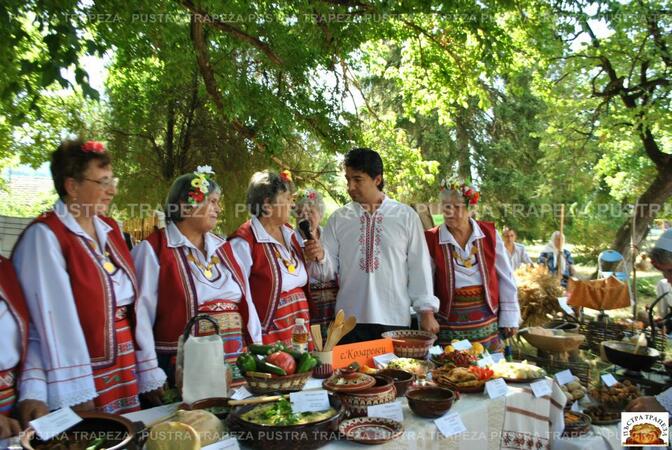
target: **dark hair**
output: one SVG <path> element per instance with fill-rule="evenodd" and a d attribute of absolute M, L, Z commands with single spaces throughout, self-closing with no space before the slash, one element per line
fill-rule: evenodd
<path fill-rule="evenodd" d="M 247 192 L 247 203 L 249 212 L 254 216 L 259 217 L 264 213 L 264 208 L 265 200 L 269 199 L 271 203 L 274 202 L 278 194 L 284 192 L 294 192 L 295 188 L 291 181 L 284 181 L 277 173 L 267 170 L 254 173 L 251 177 Z"/>
<path fill-rule="evenodd" d="M 189 193 L 193 188 L 191 182 L 197 177 L 195 173 L 187 173 L 176 178 L 169 189 L 164 206 L 165 221 L 177 223 L 183 220 L 182 212 L 184 207 L 188 205 Z M 208 176 L 207 179 L 209 183 L 207 197 L 213 193 L 221 192 L 221 188 L 213 178 Z"/>
<path fill-rule="evenodd" d="M 84 172 L 88 169 L 90 161 L 96 161 L 98 167 L 105 167 L 110 165 L 112 161 L 108 153 L 104 152 L 100 153 L 93 151 L 83 151 L 84 140 L 79 139 L 63 141 L 56 150 L 51 155 L 50 169 L 55 188 L 60 198 L 64 200 L 67 194 L 65 187 L 65 182 L 66 178 L 73 178 L 81 182 L 84 177 Z"/>
<path fill-rule="evenodd" d="M 344 161 L 344 165 L 352 169 L 364 172 L 372 178 L 376 178 L 379 174 L 381 177 L 381 182 L 378 186 L 378 190 L 382 191 L 384 187 L 383 170 L 383 162 L 379 154 L 374 150 L 367 148 L 354 148 L 346 154 Z"/>
<path fill-rule="evenodd" d="M 672 252 L 662 248 L 655 247 L 651 249 L 649 254 L 652 264 L 657 265 L 662 265 L 667 266 L 672 264 Z"/>

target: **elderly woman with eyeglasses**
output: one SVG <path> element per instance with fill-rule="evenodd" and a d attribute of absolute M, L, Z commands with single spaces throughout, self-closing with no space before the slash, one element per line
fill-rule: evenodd
<path fill-rule="evenodd" d="M 26 229 L 15 246 L 12 258 L 32 320 L 30 345 L 38 345 L 41 351 L 43 367 L 28 367 L 31 378 L 45 380 L 47 388 L 41 392 L 29 392 L 27 397 L 47 402 L 50 409 L 73 407 L 77 410 L 95 410 L 118 414 L 139 410 L 135 349 L 133 335 L 135 302 L 138 291 L 134 265 L 116 221 L 105 215 L 117 191 L 117 180 L 113 175 L 111 159 L 102 142 L 84 141 L 64 141 L 51 156 L 51 173 L 59 198 L 52 210 L 39 216 Z"/>
<path fill-rule="evenodd" d="M 320 224 L 324 216 L 325 208 L 324 201 L 320 193 L 312 189 L 307 189 L 299 194 L 295 207 L 295 213 L 297 221 L 296 235 L 300 246 L 304 248 L 306 240 L 321 239 L 322 235 L 322 228 Z M 338 288 L 337 280 L 322 281 L 310 276 L 310 293 L 309 302 L 311 323 L 320 325 L 323 338 L 326 338 L 329 323 L 334 320 Z M 306 235 L 301 225 L 304 220 L 308 225 L 309 236 Z"/>
<path fill-rule="evenodd" d="M 261 341 L 261 330 L 256 311 L 249 295 L 247 281 L 233 253 L 230 243 L 212 232 L 217 224 L 221 210 L 220 201 L 221 188 L 215 179 L 214 173 L 209 166 L 201 166 L 195 172 L 182 175 L 175 180 L 169 190 L 164 208 L 166 224 L 164 228 L 155 231 L 137 246 L 132 253 L 137 268 L 140 290 L 137 311 L 138 317 L 137 340 L 141 348 L 139 360 L 139 381 L 141 389 L 151 391 L 161 386 L 167 377 L 170 386 L 175 386 L 175 361 L 179 338 L 188 322 L 197 314 L 207 314 L 217 322 L 224 345 L 225 360 L 233 364 L 248 344 Z M 197 335 L 213 334 L 214 328 L 209 322 L 198 322 Z M 146 399 L 151 404 L 160 403 L 154 395 Z"/>
<path fill-rule="evenodd" d="M 520 316 L 516 285 L 505 246 L 493 223 L 475 220 L 470 216 L 480 197 L 480 193 L 468 183 L 455 179 L 443 179 L 439 187 L 441 203 L 443 208 L 444 224 L 426 231 L 425 235 L 434 267 L 434 291 L 440 302 L 438 317 L 440 328 L 438 341 L 440 345 L 450 344 L 452 340 L 467 340 L 480 343 L 491 352 L 501 351 L 503 347 L 501 338 L 509 338 L 517 332 Z"/>
<path fill-rule="evenodd" d="M 251 293 L 262 327 L 262 338 L 264 345 L 279 342 L 291 344 L 292 331 L 297 319 L 303 319 L 307 328 L 310 328 L 308 299 L 310 295 L 309 281 L 302 250 L 292 227 L 288 225 L 291 211 L 294 205 L 293 196 L 295 190 L 289 170 L 278 173 L 267 171 L 255 173 L 252 177 L 247 192 L 248 209 L 252 215 L 251 219 L 242 224 L 230 238 L 235 253 L 249 282 Z"/>

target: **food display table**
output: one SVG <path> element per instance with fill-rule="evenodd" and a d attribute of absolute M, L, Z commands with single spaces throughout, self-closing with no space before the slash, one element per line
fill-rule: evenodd
<path fill-rule="evenodd" d="M 535 399 L 528 384 L 509 384 L 508 395 L 492 400 L 485 394 L 463 394 L 448 413 L 458 413 L 467 430 L 465 433 L 445 438 L 438 430 L 433 419 L 422 418 L 412 412 L 405 398 L 396 399 L 401 403 L 404 416 L 404 434 L 398 439 L 376 446 L 388 450 L 416 449 L 425 450 L 483 450 L 527 448 L 526 443 L 520 444 L 522 434 L 508 429 L 517 423 L 518 431 L 522 432 L 527 427 L 534 430 L 533 422 L 537 421 L 537 426 L 545 421 L 548 432 L 548 440 L 540 439 L 540 449 L 549 448 L 556 450 L 616 450 L 620 449 L 618 425 L 605 426 L 594 426 L 589 434 L 575 438 L 560 437 L 560 433 L 551 433 L 548 422 L 551 417 L 551 400 L 547 397 L 548 415 L 539 414 L 539 407 L 544 408 L 543 398 Z M 169 414 L 177 405 L 169 405 L 142 411 L 128 415 L 131 420 L 149 423 Z M 341 450 L 358 448 L 365 448 L 359 444 L 345 440 L 336 440 L 321 448 L 328 450 Z M 307 388 L 318 388 L 321 380 L 310 379 Z M 536 411 L 525 410 L 517 407 L 522 404 L 536 405 Z M 505 416 L 512 413 L 518 417 L 518 421 L 505 420 Z M 243 441 L 239 441 L 240 449 L 246 449 L 250 447 Z M 507 446 L 502 438 L 506 433 L 510 436 Z M 537 449 L 535 440 L 533 448 Z"/>

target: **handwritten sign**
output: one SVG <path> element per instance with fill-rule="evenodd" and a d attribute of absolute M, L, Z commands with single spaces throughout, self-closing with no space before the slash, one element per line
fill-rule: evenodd
<path fill-rule="evenodd" d="M 357 343 L 335 346 L 333 350 L 333 367 L 337 369 L 345 367 L 354 362 L 372 367 L 374 366 L 373 357 L 389 353 L 393 353 L 394 350 L 392 341 L 388 339 L 380 339 L 378 340 L 366 341 Z"/>
<path fill-rule="evenodd" d="M 316 412 L 328 410 L 330 406 L 327 390 L 314 390 L 308 391 L 294 392 L 290 393 L 290 400 L 292 404 L 292 411 L 295 413 L 310 412 Z"/>
<path fill-rule="evenodd" d="M 508 387 L 504 379 L 500 378 L 486 382 L 485 387 L 488 394 L 491 399 L 495 399 L 507 395 L 508 391 Z"/>
<path fill-rule="evenodd" d="M 387 353 L 382 355 L 376 356 L 373 357 L 374 365 L 375 363 L 376 368 L 385 368 L 389 363 L 389 362 L 399 358 L 393 353 Z"/>
<path fill-rule="evenodd" d="M 567 369 L 567 370 L 562 371 L 555 374 L 556 379 L 560 385 L 565 385 L 574 381 L 574 377 L 571 371 L 572 370 Z"/>
<path fill-rule="evenodd" d="M 454 412 L 449 413 L 434 421 L 437 427 L 441 433 L 444 437 L 448 437 L 465 432 L 468 431 L 467 430 L 461 418 L 458 413 Z"/>
<path fill-rule="evenodd" d="M 466 351 L 472 348 L 472 345 L 470 341 L 465 339 L 451 344 L 455 350 L 462 351 Z"/>
<path fill-rule="evenodd" d="M 536 398 L 537 397 L 541 397 L 552 394 L 552 389 L 549 380 L 543 379 L 536 382 L 531 383 L 530 386 Z"/>
<path fill-rule="evenodd" d="M 611 387 L 617 384 L 618 382 L 612 374 L 605 374 L 600 376 L 603 382 L 607 387 Z"/>
<path fill-rule="evenodd" d="M 83 420 L 71 408 L 66 407 L 55 411 L 38 419 L 29 422 L 32 427 L 36 432 L 40 439 L 47 440 L 65 431 Z"/>
<path fill-rule="evenodd" d="M 378 417 L 391 419 L 399 422 L 403 422 L 403 412 L 401 404 L 398 400 L 395 402 L 377 405 L 372 405 L 367 408 L 368 417 Z"/>

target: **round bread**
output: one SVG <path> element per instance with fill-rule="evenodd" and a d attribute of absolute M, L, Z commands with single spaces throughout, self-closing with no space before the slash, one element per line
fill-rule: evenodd
<path fill-rule="evenodd" d="M 191 426 L 183 423 L 170 421 L 157 424 L 150 429 L 149 436 L 146 443 L 147 450 L 197 450 L 201 449 L 201 443 L 199 435 Z"/>

